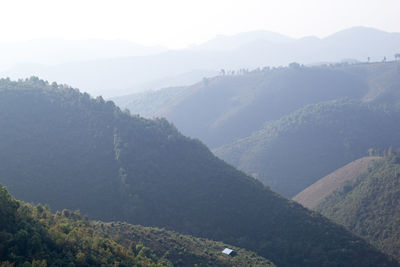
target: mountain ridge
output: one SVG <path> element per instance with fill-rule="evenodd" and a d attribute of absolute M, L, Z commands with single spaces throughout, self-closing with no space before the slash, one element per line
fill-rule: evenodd
<path fill-rule="evenodd" d="M 382 61 L 385 56 L 388 60 L 392 59 L 394 54 L 399 52 L 400 34 L 385 33 L 384 39 L 374 37 L 375 29 L 366 37 L 360 36 L 368 41 L 368 46 L 362 41 L 341 40 L 340 42 L 331 42 L 325 39 L 304 42 L 304 39 L 299 41 L 286 43 L 260 42 L 256 45 L 252 42 L 246 43 L 232 51 L 219 51 L 183 50 L 169 51 L 155 55 L 143 57 L 130 57 L 108 60 L 98 60 L 87 62 L 78 62 L 53 66 L 39 70 L 31 69 L 15 69 L 1 72 L 1 76 L 15 79 L 29 77 L 33 75 L 42 77 L 48 80 L 54 80 L 88 90 L 89 93 L 106 97 L 111 97 L 136 92 L 140 89 L 142 84 L 148 83 L 166 77 L 176 76 L 195 69 L 203 69 L 211 71 L 218 71 L 222 69 L 230 70 L 263 68 L 265 66 L 275 67 L 288 65 L 292 62 L 300 62 L 305 65 L 320 62 L 339 62 L 344 59 L 351 58 L 364 62 L 369 58 L 373 61 Z M 176 86 L 179 84 L 169 84 L 163 86 Z M 90 75 L 96 73 L 96 77 Z"/>
<path fill-rule="evenodd" d="M 397 89 L 400 84 L 398 72 L 400 66 L 398 62 L 386 62 L 388 63 L 346 64 L 308 67 L 294 64 L 290 67 L 257 69 L 252 71 L 242 70 L 234 75 L 222 75 L 211 78 L 205 78 L 201 81 L 191 86 L 186 87 L 168 88 L 152 92 L 118 98 L 114 98 L 115 102 L 124 108 L 128 108 L 134 114 L 139 114 L 145 117 L 165 117 L 176 125 L 184 134 L 200 139 L 212 148 L 233 142 L 239 138 L 244 138 L 264 127 L 266 123 L 277 119 L 309 104 L 316 104 L 320 102 L 344 98 L 356 99 L 365 102 L 381 104 L 394 104 L 400 102 L 400 95 Z"/>

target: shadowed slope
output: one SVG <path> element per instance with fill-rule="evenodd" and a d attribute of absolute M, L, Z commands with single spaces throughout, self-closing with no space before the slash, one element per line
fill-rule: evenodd
<path fill-rule="evenodd" d="M 383 149 L 390 146 L 400 145 L 400 136 L 396 133 L 400 132 L 400 110 L 396 107 L 370 105 L 348 100 L 339 100 L 307 106 L 268 124 L 261 130 L 256 132 L 250 136 L 214 150 L 215 154 L 242 170 L 255 176 L 273 189 L 286 196 L 291 198 L 326 175 L 356 159 L 366 155 L 368 149 L 373 148 Z"/>

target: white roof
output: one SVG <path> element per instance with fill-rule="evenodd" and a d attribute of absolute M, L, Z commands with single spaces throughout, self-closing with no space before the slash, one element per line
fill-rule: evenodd
<path fill-rule="evenodd" d="M 232 254 L 230 253 L 233 252 L 233 250 L 228 248 L 226 248 L 221 252 L 228 255 Z"/>

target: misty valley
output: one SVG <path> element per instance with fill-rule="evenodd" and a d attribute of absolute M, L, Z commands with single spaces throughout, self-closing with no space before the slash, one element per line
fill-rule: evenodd
<path fill-rule="evenodd" d="M 295 38 L 262 31 L 215 38 L 189 49 L 169 50 L 163 47 L 134 45 L 119 41 L 112 42 L 94 41 L 86 42 L 58 41 L 39 48 L 34 42 L 26 42 L 14 47 L 0 46 L 0 55 L 4 60 L 0 67 L 0 267 L 91 266 L 312 266 L 400 266 L 400 33 L 390 33 L 366 27 L 354 27 L 323 38 Z M 61 56 L 44 57 L 51 48 Z M 370 46 L 362 46 L 366 39 L 370 41 Z M 24 60 L 13 61 L 19 54 Z"/>

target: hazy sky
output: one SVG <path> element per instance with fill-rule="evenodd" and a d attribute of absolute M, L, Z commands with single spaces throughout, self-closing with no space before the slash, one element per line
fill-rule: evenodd
<path fill-rule="evenodd" d="M 218 34 L 233 34 L 245 31 L 258 30 L 267 30 L 281 33 L 294 37 L 300 37 L 311 35 L 322 37 L 345 28 L 364 25 L 392 32 L 400 32 L 400 0 L 137 0 L 30 0 L 0 0 L 0 23 L 1 27 L 0 42 L 12 42 L 39 38 L 60 37 L 66 39 L 123 39 L 149 45 L 161 45 L 173 48 L 182 47 L 207 40 Z"/>

